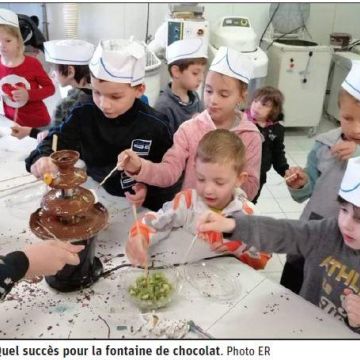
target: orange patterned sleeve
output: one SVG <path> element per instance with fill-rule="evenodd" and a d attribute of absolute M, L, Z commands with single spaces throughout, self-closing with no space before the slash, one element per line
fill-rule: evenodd
<path fill-rule="evenodd" d="M 264 269 L 267 263 L 272 256 L 273 255 L 263 252 L 258 252 L 254 253 L 247 251 L 246 251 L 238 257 L 240 261 L 250 266 L 256 270 L 259 270 Z"/>
<path fill-rule="evenodd" d="M 229 252 L 234 253 L 240 261 L 252 267 L 257 270 L 264 269 L 268 261 L 272 256 L 265 252 L 260 252 L 253 248 L 248 248 L 242 241 L 238 240 L 234 240 L 232 241 L 228 241 L 224 243 L 224 244 Z"/>
<path fill-rule="evenodd" d="M 177 210 L 179 208 L 181 200 L 183 197 L 185 200 L 187 210 L 188 209 L 191 207 L 192 203 L 192 190 L 190 189 L 186 189 L 176 194 L 174 199 L 173 202 L 173 206 L 174 210 Z"/>
<path fill-rule="evenodd" d="M 147 242 L 148 245 L 150 241 L 150 233 L 152 232 L 150 227 L 144 224 L 140 221 L 139 220 L 131 227 L 130 232 L 130 236 L 133 237 L 134 237 L 139 234 L 144 236 Z"/>

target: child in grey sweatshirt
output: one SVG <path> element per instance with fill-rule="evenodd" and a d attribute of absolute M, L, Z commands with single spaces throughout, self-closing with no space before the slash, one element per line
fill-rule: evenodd
<path fill-rule="evenodd" d="M 305 222 L 296 220 L 276 220 L 268 217 L 248 216 L 239 213 L 230 218 L 225 218 L 218 214 L 211 212 L 203 215 L 199 220 L 197 227 L 201 237 L 206 238 L 206 231 L 219 231 L 227 234 L 223 236 L 230 240 L 241 239 L 249 246 L 254 246 L 261 251 L 301 255 L 305 258 L 304 273 L 304 279 L 300 293 L 302 297 L 323 309 L 327 314 L 347 323 L 354 332 L 360 333 L 360 171 L 360 156 L 349 160 L 341 185 L 338 199 L 340 206 L 338 218 L 329 218 L 321 220 L 309 220 Z M 223 244 L 214 244 L 214 250 L 223 251 Z"/>

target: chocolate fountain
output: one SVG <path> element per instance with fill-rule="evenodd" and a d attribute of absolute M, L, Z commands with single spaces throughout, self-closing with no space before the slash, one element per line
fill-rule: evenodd
<path fill-rule="evenodd" d="M 95 203 L 95 198 L 92 192 L 79 186 L 86 181 L 87 177 L 85 170 L 73 167 L 79 158 L 79 153 L 71 150 L 63 150 L 52 153 L 51 158 L 59 170 L 59 174 L 48 184 L 52 189 L 44 196 L 41 202 L 41 207 L 31 214 L 30 221 L 30 228 L 35 235 L 44 240 L 56 239 L 86 246 L 79 254 L 80 262 L 78 266 L 67 265 L 54 276 L 49 276 L 45 278 L 50 286 L 60 291 L 67 292 L 90 286 L 96 281 L 103 270 L 101 262 L 95 255 L 95 245 L 97 233 L 107 225 L 108 213 L 105 207 L 100 203 Z"/>

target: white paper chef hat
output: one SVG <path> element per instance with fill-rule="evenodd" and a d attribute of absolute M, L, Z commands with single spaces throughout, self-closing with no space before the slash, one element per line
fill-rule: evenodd
<path fill-rule="evenodd" d="M 139 42 L 130 39 L 130 40 L 117 39 L 115 40 L 102 40 L 97 47 L 91 60 L 89 66 L 92 73 L 96 78 L 108 81 L 122 83 L 128 83 L 134 86 L 144 83 L 146 60 L 144 46 Z"/>
<path fill-rule="evenodd" d="M 47 62 L 58 64 L 79 65 L 85 65 L 89 64 L 95 49 L 94 45 L 86 41 L 73 39 L 68 39 L 64 40 L 56 40 L 48 41 L 44 42 L 45 58 Z"/>
<path fill-rule="evenodd" d="M 250 80 L 253 76 L 254 70 L 254 64 L 250 57 L 245 53 L 241 53 L 233 49 L 225 47 L 220 47 L 216 54 L 214 59 L 209 69 L 210 71 L 214 71 L 223 74 L 240 80 L 248 84 Z"/>
<path fill-rule="evenodd" d="M 1 8 L 0 11 L 0 24 L 5 25 L 10 25 L 19 28 L 19 23 L 17 14 L 10 10 Z"/>
<path fill-rule="evenodd" d="M 360 157 L 355 157 L 348 160 L 347 167 L 340 186 L 339 195 L 345 200 L 358 207 L 360 207 Z"/>
<path fill-rule="evenodd" d="M 357 99 L 360 100 L 360 61 L 358 60 L 353 60 L 351 69 L 346 78 L 343 82 L 341 86 L 350 94 Z"/>
<path fill-rule="evenodd" d="M 208 58 L 207 51 L 207 41 L 201 38 L 193 38 L 191 39 L 185 39 L 176 41 L 169 45 L 166 49 L 166 58 L 168 65 L 178 60 L 184 59 L 203 58 Z"/>

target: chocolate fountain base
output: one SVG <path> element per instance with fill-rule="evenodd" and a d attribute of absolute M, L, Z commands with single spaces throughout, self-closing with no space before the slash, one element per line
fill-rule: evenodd
<path fill-rule="evenodd" d="M 66 265 L 64 268 L 54 275 L 45 277 L 45 279 L 50 286 L 55 289 L 62 292 L 68 292 L 77 290 L 91 286 L 95 282 L 96 282 L 103 271 L 103 267 L 101 261 L 95 255 L 95 250 L 96 236 L 89 238 L 90 239 L 73 242 L 75 244 L 86 246 L 79 254 L 80 263 L 76 266 L 70 265 Z"/>
<path fill-rule="evenodd" d="M 64 267 L 62 271 L 61 271 L 55 275 L 44 277 L 49 286 L 61 292 L 69 292 L 78 290 L 89 287 L 99 279 L 99 277 L 103 271 L 103 266 L 99 258 L 95 257 L 93 259 L 93 263 L 91 267 L 86 274 L 81 272 L 81 269 L 78 269 L 80 265 L 76 266 L 72 266 L 68 265 Z M 68 274 L 73 273 L 70 275 L 64 276 L 64 272 Z"/>

